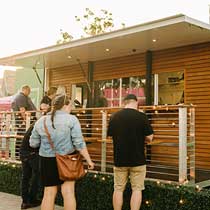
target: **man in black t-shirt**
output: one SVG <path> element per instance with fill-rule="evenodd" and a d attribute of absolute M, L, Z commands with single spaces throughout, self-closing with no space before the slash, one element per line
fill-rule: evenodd
<path fill-rule="evenodd" d="M 132 189 L 132 193 L 130 205 L 131 205 L 131 210 L 139 210 L 141 205 L 142 195 L 142 191 L 144 188 L 144 181 L 146 174 L 146 161 L 145 157 L 144 148 L 145 140 L 152 141 L 153 137 L 153 131 L 145 114 L 137 110 L 138 102 L 137 97 L 132 94 L 128 94 L 124 100 L 125 108 L 119 111 L 112 116 L 109 123 L 108 130 L 108 136 L 112 136 L 113 140 L 114 150 L 114 185 L 113 202 L 114 210 L 121 210 L 123 202 L 123 193 L 129 175 Z"/>

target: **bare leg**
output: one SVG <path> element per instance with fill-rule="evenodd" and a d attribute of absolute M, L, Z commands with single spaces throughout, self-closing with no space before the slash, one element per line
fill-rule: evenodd
<path fill-rule="evenodd" d="M 139 210 L 141 205 L 142 199 L 142 191 L 132 191 L 132 195 L 131 197 L 130 204 L 131 210 Z"/>
<path fill-rule="evenodd" d="M 121 210 L 122 209 L 123 201 L 123 192 L 121 191 L 117 191 L 115 190 L 113 194 L 113 204 L 114 210 Z"/>
<path fill-rule="evenodd" d="M 41 209 L 42 210 L 54 210 L 55 196 L 56 198 L 57 190 L 57 186 L 48 186 L 50 187 L 45 187 L 44 190 L 44 196 L 42 200 Z"/>
<path fill-rule="evenodd" d="M 75 191 L 75 182 L 73 181 L 65 181 L 63 185 L 62 183 L 61 190 L 64 201 L 64 210 L 76 210 L 76 206 Z"/>

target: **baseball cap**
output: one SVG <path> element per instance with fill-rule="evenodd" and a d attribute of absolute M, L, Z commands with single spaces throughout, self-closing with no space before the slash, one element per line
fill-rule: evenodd
<path fill-rule="evenodd" d="M 125 96 L 124 100 L 123 98 L 124 102 L 126 100 L 133 100 L 138 101 L 136 95 L 132 94 L 127 94 L 129 95 Z"/>

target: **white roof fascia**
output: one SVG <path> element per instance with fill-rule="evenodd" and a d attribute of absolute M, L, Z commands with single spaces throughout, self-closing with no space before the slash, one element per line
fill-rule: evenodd
<path fill-rule="evenodd" d="M 133 26 L 123 29 L 118 30 L 111 32 L 98 35 L 91 37 L 75 40 L 68 43 L 58 45 L 54 45 L 49 47 L 44 48 L 31 51 L 29 51 L 11 56 L 3 58 L 0 58 L 0 62 L 3 61 L 8 61 L 21 59 L 29 57 L 36 56 L 53 52 L 65 49 L 76 47 L 93 43 L 105 40 L 119 37 L 131 34 L 153 29 L 182 22 L 186 22 L 186 16 L 182 14 L 178 14 L 180 15 L 177 15 L 149 22 L 138 25 Z"/>
<path fill-rule="evenodd" d="M 194 25 L 203 29 L 205 29 L 210 30 L 210 24 L 206 23 L 203 22 L 193 18 L 186 16 L 185 17 L 185 22 L 189 22 L 187 23 Z"/>

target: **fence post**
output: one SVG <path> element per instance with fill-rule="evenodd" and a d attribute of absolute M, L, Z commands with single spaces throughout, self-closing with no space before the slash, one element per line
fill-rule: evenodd
<path fill-rule="evenodd" d="M 192 107 L 190 109 L 190 138 L 189 148 L 190 147 L 189 157 L 190 163 L 190 180 L 193 185 L 195 182 L 195 109 L 196 108 Z"/>
<path fill-rule="evenodd" d="M 16 143 L 16 138 L 10 138 L 10 142 L 9 147 L 10 155 L 11 159 L 15 159 L 17 157 L 15 156 L 16 150 L 16 145 L 15 147 Z M 12 125 L 11 130 L 14 135 L 18 134 L 17 133 L 17 132 L 15 120 L 16 113 L 14 112 L 12 112 L 11 115 L 11 120 L 12 118 L 11 123 L 11 127 Z"/>
<path fill-rule="evenodd" d="M 179 183 L 184 183 L 187 179 L 187 108 L 185 107 L 179 107 Z"/>
<path fill-rule="evenodd" d="M 102 136 L 101 151 L 101 170 L 102 172 L 106 172 L 106 147 L 107 131 L 107 113 L 106 111 L 102 111 Z"/>
<path fill-rule="evenodd" d="M 8 124 L 9 122 L 7 120 L 7 115 L 6 113 L 2 113 L 1 116 L 1 126 L 0 133 L 3 135 L 7 135 L 8 133 L 7 134 Z M 7 148 L 8 142 L 6 137 L 2 137 L 0 140 L 1 145 L 0 146 L 0 151 L 1 149 L 0 153 L 2 154 L 0 154 L 2 157 L 6 157 L 7 153 L 8 152 L 9 154 L 9 151 L 7 151 Z"/>
<path fill-rule="evenodd" d="M 30 125 L 31 117 L 31 113 L 27 112 L 25 113 L 26 119 L 26 131 L 29 129 Z"/>

